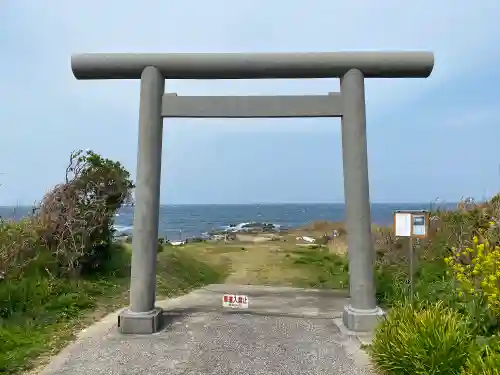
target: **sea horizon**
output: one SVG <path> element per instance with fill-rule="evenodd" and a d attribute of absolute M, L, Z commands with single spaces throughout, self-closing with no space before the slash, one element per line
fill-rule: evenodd
<path fill-rule="evenodd" d="M 244 223 L 268 223 L 284 228 L 295 228 L 303 226 L 315 221 L 329 221 L 340 222 L 345 221 L 345 203 L 256 203 L 236 204 L 232 203 L 222 204 L 164 204 L 159 206 L 159 236 L 174 239 L 196 237 L 208 233 Z M 371 217 L 374 224 L 383 226 L 392 225 L 394 211 L 403 210 L 429 210 L 436 207 L 451 209 L 455 207 L 457 203 L 439 201 L 435 202 L 415 203 L 371 203 Z M 114 220 L 114 227 L 120 233 L 129 234 L 133 232 L 134 206 L 123 206 L 118 212 Z M 19 206 L 0 206 L 0 218 L 18 220 L 31 214 L 33 206 Z"/>
<path fill-rule="evenodd" d="M 345 205 L 345 202 L 257 202 L 253 203 L 160 203 L 159 207 L 182 206 L 257 206 L 295 205 Z M 393 201 L 389 202 L 375 201 L 370 202 L 371 205 L 423 205 L 438 205 L 442 204 L 449 205 L 456 205 L 460 203 L 460 201 L 450 201 L 439 199 L 432 201 Z M 33 208 L 38 204 L 20 204 L 0 205 L 0 208 L 14 208 L 18 207 L 23 208 Z M 480 202 L 484 200 L 476 200 L 476 202 Z"/>

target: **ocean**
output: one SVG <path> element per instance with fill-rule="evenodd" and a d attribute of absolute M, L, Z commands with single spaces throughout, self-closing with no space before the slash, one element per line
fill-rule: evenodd
<path fill-rule="evenodd" d="M 344 204 L 256 204 L 252 205 L 168 205 L 160 207 L 160 213 L 159 236 L 168 238 L 174 241 L 197 236 L 210 231 L 222 229 L 232 224 L 236 225 L 241 223 L 258 222 L 277 224 L 284 228 L 293 228 L 305 225 L 313 221 L 325 220 L 334 221 L 344 221 L 345 208 Z M 430 208 L 430 204 L 374 203 L 371 209 L 373 223 L 380 225 L 390 225 L 393 220 L 393 212 L 397 210 L 425 210 Z M 131 233 L 133 228 L 133 207 L 122 207 L 115 219 L 115 227 L 119 232 Z M 4 219 L 18 219 L 31 213 L 31 207 L 0 207 L 0 217 Z M 443 208 L 450 208 L 455 207 L 456 203 L 440 203 L 439 206 Z"/>

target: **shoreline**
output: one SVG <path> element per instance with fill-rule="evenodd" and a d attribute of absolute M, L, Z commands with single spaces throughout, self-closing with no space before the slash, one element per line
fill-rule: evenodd
<path fill-rule="evenodd" d="M 215 234 L 222 234 L 226 231 L 245 233 L 249 231 L 233 229 L 245 224 L 267 223 L 276 227 L 280 226 L 280 230 L 296 230 L 317 221 L 341 222 L 345 219 L 344 205 L 339 203 L 285 204 L 274 203 L 262 205 L 258 204 L 224 205 L 160 205 L 159 237 L 180 240 L 186 238 L 205 238 Z M 394 203 L 384 204 L 372 203 L 372 224 L 383 227 L 392 225 L 394 209 L 412 209 L 416 207 L 422 209 L 429 209 L 433 205 L 428 203 L 418 204 L 418 206 Z M 123 207 L 118 211 L 114 220 L 114 226 L 118 231 L 117 236 L 129 236 L 133 234 L 133 207 Z M 31 207 L 0 207 L 0 218 L 6 220 L 17 220 L 31 214 Z M 441 204 L 436 205 L 446 209 L 454 209 L 457 205 Z M 266 232 L 279 232 L 274 229 Z"/>
<path fill-rule="evenodd" d="M 181 236 L 185 239 L 198 239 L 209 240 L 211 237 L 220 236 L 220 237 L 234 235 L 256 235 L 263 234 L 268 235 L 277 234 L 289 234 L 293 232 L 306 230 L 312 227 L 324 227 L 325 234 L 340 229 L 344 230 L 345 223 L 341 221 L 319 220 L 315 220 L 304 224 L 293 226 L 287 226 L 279 224 L 264 222 L 245 222 L 237 224 L 230 224 L 218 229 L 214 229 L 208 232 L 202 232 L 196 235 Z M 121 237 L 132 236 L 133 232 L 133 226 L 127 226 L 113 225 L 117 232 L 117 237 Z M 380 223 L 372 222 L 372 226 L 382 228 L 391 227 L 392 223 Z M 171 233 L 177 233 L 182 235 L 184 231 L 181 229 L 176 230 L 171 230 Z M 159 239 L 163 239 L 168 237 L 159 233 Z"/>

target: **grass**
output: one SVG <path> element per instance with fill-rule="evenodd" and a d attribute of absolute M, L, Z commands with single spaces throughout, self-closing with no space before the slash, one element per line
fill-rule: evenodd
<path fill-rule="evenodd" d="M 346 235 L 340 223 L 319 222 L 284 235 L 274 241 L 252 241 L 252 235 L 242 241 L 189 243 L 183 246 L 163 246 L 158 254 L 157 277 L 157 296 L 163 298 L 183 294 L 194 288 L 213 283 L 260 285 L 273 285 L 325 289 L 348 289 L 349 266 L 346 251 Z M 0 283 L 0 300 L 9 300 L 8 312 L 0 311 L 0 315 L 9 317 L 0 321 L 0 336 L 5 339 L 0 342 L 0 373 L 15 374 L 43 363 L 74 337 L 75 332 L 101 318 L 109 312 L 127 304 L 130 269 L 130 244 L 124 244 L 115 248 L 104 268 L 92 276 L 72 280 L 52 278 L 36 263 L 26 268 L 27 277 Z M 374 239 L 377 255 L 376 279 L 378 302 L 387 308 L 408 298 L 408 270 L 405 244 L 393 238 L 390 232 L 383 228 L 374 228 Z M 422 248 L 417 250 L 419 255 L 415 289 L 415 300 L 435 301 L 444 300 L 450 302 L 453 295 L 453 286 L 445 276 L 445 265 L 440 256 L 434 256 L 443 245 L 440 241 L 428 244 L 421 244 Z M 299 245 L 296 237 L 304 235 L 320 238 L 334 229 L 341 233 L 334 241 L 320 245 Z"/>
<path fill-rule="evenodd" d="M 158 256 L 157 279 L 157 293 L 159 298 L 183 294 L 194 288 L 212 283 L 291 286 L 309 288 L 344 289 L 348 287 L 348 263 L 346 251 L 345 231 L 341 223 L 318 222 L 284 235 L 272 241 L 252 241 L 251 237 L 238 241 L 189 243 L 183 246 L 163 246 Z M 40 265 L 44 260 L 40 259 L 25 270 L 27 277 L 0 282 L 0 301 L 10 301 L 0 305 L 0 329 L 0 373 L 15 374 L 42 363 L 71 339 L 75 332 L 119 307 L 126 305 L 128 297 L 130 258 L 130 245 L 122 245 L 114 250 L 107 264 L 98 274 L 74 280 L 51 278 Z M 437 303 L 458 312 L 458 316 L 469 314 L 457 298 L 456 286 L 452 278 L 446 273 L 447 267 L 443 260 L 451 245 L 462 239 L 470 239 L 477 221 L 476 214 L 464 214 L 468 225 L 459 225 L 450 220 L 462 220 L 459 214 L 436 213 L 440 219 L 430 229 L 430 238 L 417 244 L 417 263 L 413 298 L 409 306 L 422 306 Z M 384 307 L 408 306 L 408 252 L 403 240 L 394 238 L 390 229 L 374 227 L 373 233 L 376 255 L 375 271 L 378 303 Z M 334 241 L 321 245 L 298 246 L 296 237 L 306 235 L 318 238 L 335 229 L 341 234 Z M 482 309 L 474 318 L 478 333 L 488 335 L 491 331 Z M 416 347 L 415 352 L 426 354 Z M 434 333 L 429 329 L 429 338 Z"/>
<path fill-rule="evenodd" d="M 348 285 L 348 262 L 345 256 L 332 253 L 328 250 L 320 247 L 305 249 L 301 248 L 293 251 L 287 252 L 286 257 L 290 259 L 296 269 L 300 269 L 303 277 L 295 279 L 295 286 L 304 287 L 328 289 L 345 289 Z"/>
<path fill-rule="evenodd" d="M 29 275 L 17 280 L 6 280 L 0 283 L 0 298 L 3 318 L 0 318 L 0 374 L 17 374 L 43 363 L 69 341 L 77 331 L 103 317 L 107 313 L 127 304 L 128 296 L 130 257 L 130 249 L 126 247 L 116 247 L 104 269 L 92 276 L 73 280 L 53 278 L 39 274 Z M 182 294 L 201 285 L 218 282 L 224 278 L 224 272 L 203 262 L 198 261 L 179 249 L 171 247 L 165 247 L 158 257 L 157 293 L 160 298 Z"/>
<path fill-rule="evenodd" d="M 127 304 L 130 275 L 131 248 L 129 244 L 114 245 L 107 260 L 96 274 L 71 278 L 54 276 L 51 255 L 46 249 L 33 247 L 38 242 L 30 242 L 34 237 L 30 221 L 18 224 L 4 223 L 0 254 L 10 276 L 0 283 L 0 373 L 17 374 L 44 364 L 74 337 L 78 331 L 100 319 L 108 313 Z M 273 285 L 328 288 L 346 287 L 347 271 L 345 257 L 333 253 L 327 247 L 303 248 L 297 246 L 291 233 L 280 241 L 211 243 L 191 243 L 181 247 L 162 246 L 158 255 L 157 274 L 157 298 L 161 299 L 183 294 L 194 288 L 212 283 Z M 14 243 L 17 247 L 14 252 L 9 244 L 13 233 L 17 236 Z M 22 261 L 22 271 L 16 272 L 16 261 Z M 15 254 L 23 255 L 20 259 Z"/>
<path fill-rule="evenodd" d="M 297 246 L 293 235 L 287 235 L 280 241 L 257 242 L 199 243 L 188 244 L 183 247 L 183 251 L 215 267 L 225 268 L 228 275 L 224 283 L 231 284 L 273 285 L 303 287 L 324 288 L 346 288 L 348 284 L 348 264 L 345 254 L 338 254 L 327 247 L 314 246 L 302 247 Z"/>
<path fill-rule="evenodd" d="M 129 243 L 114 247 L 108 260 L 98 273 L 74 279 L 52 277 L 44 270 L 47 259 L 38 258 L 25 269 L 23 277 L 0 282 L 0 300 L 6 302 L 0 304 L 0 373 L 16 374 L 44 364 L 74 337 L 75 333 L 114 310 L 127 305 L 130 276 L 131 249 Z M 239 242 L 217 243 L 192 243 L 181 247 L 163 246 L 158 254 L 157 275 L 157 297 L 161 299 L 183 294 L 194 288 L 213 283 L 271 285 L 323 288 L 345 288 L 347 284 L 347 262 L 345 256 L 336 254 L 326 247 L 298 247 L 290 234 L 285 240 L 254 243 Z"/>

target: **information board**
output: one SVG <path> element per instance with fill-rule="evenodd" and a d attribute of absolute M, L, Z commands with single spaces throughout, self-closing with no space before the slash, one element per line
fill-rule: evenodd
<path fill-rule="evenodd" d="M 394 214 L 394 232 L 395 236 L 400 237 L 426 237 L 428 233 L 428 212 L 424 211 L 395 211 Z"/>

